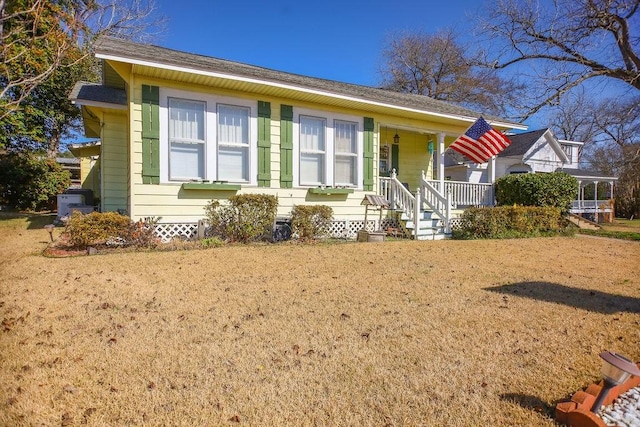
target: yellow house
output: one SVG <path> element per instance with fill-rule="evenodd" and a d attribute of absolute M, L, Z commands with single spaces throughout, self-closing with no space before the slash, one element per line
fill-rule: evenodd
<path fill-rule="evenodd" d="M 102 38 L 96 45 L 96 56 L 104 63 L 102 84 L 79 82 L 71 94 L 72 101 L 82 107 L 87 136 L 100 138 L 100 198 L 103 211 L 125 211 L 135 220 L 146 217 L 161 217 L 161 233 L 165 238 L 177 234 L 194 235 L 199 220 L 205 216 L 203 208 L 211 199 L 225 199 L 237 193 L 259 193 L 276 195 L 279 202 L 278 215 L 287 216 L 295 204 L 324 204 L 334 208 L 334 235 L 352 236 L 364 226 L 365 209 L 361 204 L 366 194 L 382 194 L 417 238 L 423 235 L 440 236 L 449 229 L 455 204 L 444 193 L 444 150 L 481 115 L 477 112 L 426 97 L 292 74 L 259 67 L 112 38 Z M 497 130 L 526 129 L 525 126 L 495 117 L 484 117 Z M 383 226 L 372 221 L 365 226 L 371 229 Z M 472 191 L 491 191 L 484 187 L 477 187 Z"/>
<path fill-rule="evenodd" d="M 71 152 L 76 158 L 80 159 L 80 180 L 81 188 L 92 190 L 95 197 L 99 197 L 100 193 L 100 152 L 101 144 L 99 140 L 80 144 L 73 144 L 68 147 Z"/>

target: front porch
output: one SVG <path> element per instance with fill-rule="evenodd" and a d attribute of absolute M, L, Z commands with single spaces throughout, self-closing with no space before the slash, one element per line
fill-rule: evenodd
<path fill-rule="evenodd" d="M 413 238 L 423 240 L 432 240 L 448 237 L 451 231 L 463 210 L 468 207 L 495 206 L 494 191 L 494 185 L 487 183 L 472 183 L 457 181 L 427 179 L 423 170 L 420 179 L 420 184 L 415 192 L 411 192 L 404 183 L 399 180 L 396 174 L 392 172 L 391 177 L 380 177 L 380 183 L 379 194 L 389 200 L 391 210 L 398 212 L 399 218 Z M 612 222 L 614 217 L 614 200 L 585 200 L 581 197 L 572 203 L 570 212 L 596 222 Z"/>
<path fill-rule="evenodd" d="M 429 179 L 424 171 L 420 174 L 418 188 L 412 193 L 406 183 L 400 181 L 394 170 L 391 176 L 380 178 L 379 194 L 386 198 L 390 203 L 390 210 L 397 212 L 407 231 L 411 233 L 412 237 L 419 240 L 445 238 L 451 234 L 451 230 L 459 216 L 465 208 L 473 206 L 493 206 L 494 202 L 493 184 L 476 184 L 472 183 Z"/>
<path fill-rule="evenodd" d="M 388 125 L 382 125 L 379 131 L 380 146 L 379 159 L 379 186 L 378 193 L 388 199 L 392 209 L 398 213 L 400 219 L 414 238 L 443 238 L 451 233 L 452 226 L 466 207 L 495 206 L 494 184 L 498 174 L 502 175 L 510 171 L 496 166 L 496 156 L 473 173 L 476 182 L 458 181 L 445 177 L 445 153 L 447 148 L 459 135 L 451 132 L 396 128 Z M 611 221 L 614 217 L 613 192 L 616 178 L 600 176 L 586 171 L 575 169 L 562 170 L 578 179 L 579 187 L 577 198 L 573 203 L 570 212 L 598 222 Z M 598 184 L 609 183 L 607 190 L 598 192 Z M 608 197 L 604 200 L 597 198 L 605 193 Z M 563 167 L 560 163 L 557 171 Z M 589 193 L 585 193 L 585 188 L 589 189 Z"/>

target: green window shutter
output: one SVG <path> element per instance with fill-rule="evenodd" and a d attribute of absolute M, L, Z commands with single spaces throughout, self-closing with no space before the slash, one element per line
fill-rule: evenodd
<path fill-rule="evenodd" d="M 363 182 L 363 187 L 365 191 L 372 191 L 374 182 L 373 170 L 374 158 L 374 146 L 373 142 L 374 136 L 374 122 L 373 118 L 364 117 L 364 151 L 363 155 L 364 159 Z"/>
<path fill-rule="evenodd" d="M 142 169 L 143 184 L 159 184 L 160 169 L 159 164 L 159 87 L 144 85 L 142 87 L 142 158 L 143 162 Z"/>
<path fill-rule="evenodd" d="M 293 180 L 293 107 L 288 105 L 281 105 L 280 147 L 280 188 L 292 188 Z"/>
<path fill-rule="evenodd" d="M 271 133 L 271 107 L 269 102 L 262 101 L 258 101 L 258 187 L 269 187 L 271 178 L 271 141 L 270 137 Z"/>
<path fill-rule="evenodd" d="M 392 169 L 395 169 L 396 174 L 400 173 L 399 172 L 399 145 L 397 144 L 392 144 L 391 149 L 392 147 L 391 157 L 392 155 L 391 162 Z"/>

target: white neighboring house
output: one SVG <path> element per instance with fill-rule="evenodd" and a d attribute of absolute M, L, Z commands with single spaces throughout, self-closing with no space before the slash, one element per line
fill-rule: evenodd
<path fill-rule="evenodd" d="M 512 143 L 498 155 L 495 161 L 495 179 L 508 174 L 527 173 L 553 172 L 559 169 L 572 168 L 577 170 L 578 162 L 578 154 L 583 142 L 563 141 L 557 140 L 550 129 L 542 129 L 508 136 Z M 485 183 L 492 182 L 489 178 L 489 169 L 490 163 L 477 164 L 467 159 L 456 152 L 449 149 L 445 163 L 445 175 L 448 179 L 456 181 L 464 181 L 472 183 Z"/>
<path fill-rule="evenodd" d="M 574 213 L 600 219 L 595 215 L 605 213 L 613 217 L 613 204 L 614 184 L 618 177 L 604 176 L 599 173 L 579 168 L 579 155 L 584 142 L 557 139 L 549 128 L 508 135 L 512 143 L 496 157 L 492 165 L 492 161 L 482 164 L 476 164 L 453 150 L 447 150 L 445 157 L 445 176 L 447 180 L 477 184 L 486 183 L 492 183 L 496 179 L 504 175 L 524 173 L 545 173 L 559 171 L 563 171 L 577 178 L 579 185 L 579 192 L 571 210 Z M 584 200 L 584 188 L 590 185 L 595 185 L 594 199 Z M 597 184 L 603 182 L 609 183 L 609 191 L 604 194 L 598 194 Z"/>

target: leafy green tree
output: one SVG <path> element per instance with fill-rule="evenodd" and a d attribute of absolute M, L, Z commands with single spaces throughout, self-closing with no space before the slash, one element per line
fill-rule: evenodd
<path fill-rule="evenodd" d="M 64 59 L 63 63 L 74 62 L 71 66 L 56 69 L 47 79 L 43 81 L 26 96 L 22 100 L 18 108 L 10 115 L 0 119 L 0 145 L 11 151 L 29 151 L 46 153 L 48 157 L 53 158 L 57 156 L 62 139 L 69 136 L 74 131 L 79 132 L 81 123 L 81 110 L 69 101 L 68 94 L 75 83 L 80 80 L 96 80 L 97 76 L 92 59 L 76 49 L 69 52 L 68 57 Z M 75 59 L 81 57 L 80 61 Z"/>
<path fill-rule="evenodd" d="M 12 150 L 42 150 L 52 157 L 56 155 L 62 137 L 78 126 L 79 110 L 72 106 L 67 98 L 75 82 L 79 80 L 95 80 L 94 63 L 90 58 L 93 42 L 102 34 L 141 39 L 146 31 L 162 25 L 164 19 L 154 17 L 154 0 L 0 0 L 0 106 L 0 148 L 5 147 Z"/>
<path fill-rule="evenodd" d="M 21 210 L 32 210 L 36 211 L 51 208 L 53 199 L 58 194 L 63 192 L 70 184 L 70 173 L 62 168 L 54 159 L 48 159 L 29 152 L 11 152 L 0 155 L 0 203 L 6 204 L 13 208 Z"/>

